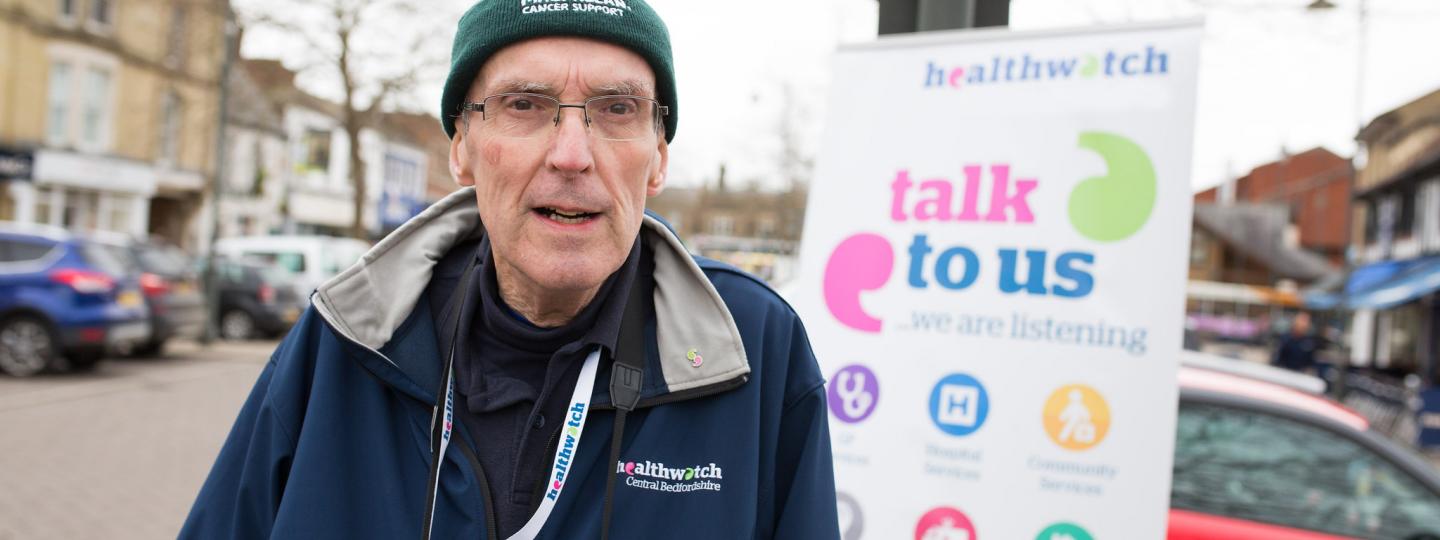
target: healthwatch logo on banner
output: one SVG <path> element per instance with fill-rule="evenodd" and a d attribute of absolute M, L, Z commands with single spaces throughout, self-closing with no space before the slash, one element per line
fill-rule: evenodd
<path fill-rule="evenodd" d="M 999 248 L 993 253 L 982 253 L 963 245 L 933 245 L 928 233 L 974 222 L 1022 227 L 1033 224 L 1036 216 L 1029 202 L 1032 193 L 1052 185 L 1055 181 L 1025 176 L 1025 166 L 999 162 L 985 166 L 973 164 L 962 167 L 963 179 L 931 178 L 916 181 L 907 168 L 898 170 L 889 185 L 888 208 L 876 206 L 875 212 L 887 212 L 892 222 L 916 225 L 898 258 L 904 278 L 891 280 L 897 267 L 896 242 L 879 234 L 861 231 L 842 240 L 830 254 L 824 271 L 823 294 L 828 311 L 841 323 L 858 331 L 879 333 L 884 321 L 865 311 L 860 300 L 863 293 L 881 290 L 898 280 L 914 290 L 939 289 L 958 292 L 975 287 L 996 287 L 1003 294 L 1085 298 L 1098 286 L 1091 270 L 1097 262 L 1095 253 L 1080 249 L 1055 252 L 1044 249 Z M 1078 234 L 1096 243 L 1118 242 L 1134 235 L 1149 221 L 1158 192 L 1155 168 L 1146 152 L 1136 143 L 1118 134 L 1086 131 L 1078 136 L 1078 148 L 1096 153 L 1106 162 L 1107 174 L 1078 181 L 1070 191 L 1067 208 L 1068 221 Z M 980 201 L 981 186 L 988 176 L 989 200 Z M 981 276 L 994 276 L 994 281 L 981 282 Z M 984 270 L 996 266 L 999 272 Z"/>

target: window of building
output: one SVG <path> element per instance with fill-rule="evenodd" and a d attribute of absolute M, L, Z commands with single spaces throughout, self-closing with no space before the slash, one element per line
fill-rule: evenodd
<path fill-rule="evenodd" d="M 1171 504 L 1175 508 L 1350 537 L 1379 538 L 1407 538 L 1419 531 L 1440 530 L 1440 500 L 1404 471 L 1350 438 L 1315 425 L 1243 409 L 1183 402 L 1179 409 Z"/>
<path fill-rule="evenodd" d="M 715 216 L 710 219 L 710 234 L 718 236 L 728 236 L 733 234 L 734 230 L 735 222 L 733 217 L 721 215 L 723 216 Z"/>
<path fill-rule="evenodd" d="M 91 0 L 91 6 L 89 22 L 101 28 L 109 28 L 113 19 L 113 0 Z"/>
<path fill-rule="evenodd" d="M 186 37 L 187 17 L 186 4 L 182 2 L 177 2 L 172 7 L 167 43 L 167 51 L 165 62 L 167 66 L 176 69 L 181 69 L 186 59 Z"/>
<path fill-rule="evenodd" d="M 304 155 L 300 166 L 303 171 L 327 172 L 330 160 L 330 145 L 331 139 L 329 130 L 308 129 L 305 133 L 302 140 Z"/>
<path fill-rule="evenodd" d="M 183 115 L 182 104 L 178 95 L 172 91 L 167 91 L 162 98 L 160 127 L 159 158 L 162 163 L 169 164 L 174 164 L 178 162 L 178 156 L 182 115 Z"/>
<path fill-rule="evenodd" d="M 93 149 L 100 149 L 106 146 L 110 113 L 111 79 L 109 70 L 97 67 L 91 67 L 87 73 L 86 87 L 84 92 L 85 96 L 82 106 L 82 119 L 81 142 L 87 147 Z"/>
<path fill-rule="evenodd" d="M 757 220 L 756 225 L 755 236 L 762 238 L 773 238 L 776 234 L 776 230 L 777 228 L 775 220 L 768 218 L 762 218 Z"/>
<path fill-rule="evenodd" d="M 80 0 L 58 0 L 58 10 L 59 18 L 64 22 L 74 22 L 77 18 L 79 8 L 78 4 Z"/>
<path fill-rule="evenodd" d="M 1210 240 L 1208 236 L 1197 229 L 1192 235 L 1190 258 L 1190 267 L 1198 269 L 1204 267 L 1207 261 L 1210 248 Z"/>
<path fill-rule="evenodd" d="M 70 107 L 69 97 L 71 88 L 71 65 L 61 62 L 53 62 L 50 67 L 50 76 L 48 92 L 47 135 L 49 143 L 53 146 L 60 146 L 65 144 L 69 141 Z"/>

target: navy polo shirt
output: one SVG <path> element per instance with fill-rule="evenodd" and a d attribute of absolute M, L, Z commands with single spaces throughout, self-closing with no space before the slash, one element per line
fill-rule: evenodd
<path fill-rule="evenodd" d="M 481 241 L 472 255 L 478 259 L 461 313 L 455 361 L 456 416 L 475 440 L 477 457 L 488 480 L 499 538 L 505 538 L 522 528 L 540 502 L 560 429 L 584 359 L 599 346 L 615 351 L 626 298 L 640 268 L 639 238 L 622 266 L 606 280 L 594 298 L 571 322 L 557 328 L 539 328 L 508 307 L 500 296 L 488 238 Z M 441 350 L 448 350 L 449 335 L 441 335 Z M 438 318 L 443 302 L 430 303 Z M 440 325 L 439 334 L 444 334 L 449 325 Z M 460 291 L 458 282 L 449 290 Z"/>

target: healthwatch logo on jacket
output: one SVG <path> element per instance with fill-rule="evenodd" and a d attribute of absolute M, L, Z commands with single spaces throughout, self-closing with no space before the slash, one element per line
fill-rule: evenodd
<path fill-rule="evenodd" d="M 680 468 L 667 467 L 664 463 L 646 461 L 640 462 L 622 462 L 617 462 L 616 473 L 626 475 L 625 482 L 626 486 L 665 492 L 687 492 L 700 490 L 721 491 L 722 468 L 712 462 L 704 466 L 698 465 Z"/>
<path fill-rule="evenodd" d="M 990 225 L 1027 226 L 1036 222 L 1029 195 L 1053 182 L 1025 176 L 1025 167 L 1008 163 L 964 165 L 962 183 L 945 178 L 913 179 L 909 169 L 899 169 L 889 184 L 889 217 L 894 223 L 917 224 L 902 255 L 906 283 L 910 288 L 924 290 L 937 286 L 948 291 L 962 291 L 977 285 L 983 269 L 998 264 L 994 285 L 1002 294 L 1078 298 L 1089 296 L 1097 285 L 1092 270 L 1098 259 L 1093 251 L 1076 249 L 1054 252 L 1044 249 L 1001 248 L 992 253 L 979 253 L 967 246 L 934 246 L 928 234 L 931 229 L 979 222 Z M 1106 175 L 1081 180 L 1070 189 L 1067 207 L 1068 221 L 1079 235 L 1098 244 L 1123 241 L 1140 231 L 1150 219 L 1157 195 L 1157 177 L 1151 158 L 1137 143 L 1121 135 L 1100 132 L 1081 132 L 1077 147 L 1097 154 L 1105 161 Z M 880 290 L 890 283 L 898 258 L 891 239 L 876 233 L 862 232 L 845 237 L 829 255 L 824 271 L 823 294 L 828 311 L 844 326 L 868 333 L 880 333 L 884 321 L 863 309 L 860 294 Z M 988 172 L 988 200 L 982 201 L 981 189 Z"/>

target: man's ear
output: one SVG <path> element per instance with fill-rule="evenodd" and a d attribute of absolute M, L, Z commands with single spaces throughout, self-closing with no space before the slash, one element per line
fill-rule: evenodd
<path fill-rule="evenodd" d="M 668 173 L 668 144 L 662 135 L 657 146 L 657 159 L 655 167 L 651 170 L 651 175 L 647 182 L 647 197 L 654 197 L 660 194 L 663 190 L 665 186 Z"/>
<path fill-rule="evenodd" d="M 469 150 L 464 141 L 466 131 L 458 128 L 451 142 L 449 157 L 449 166 L 452 177 L 458 185 L 466 187 L 473 186 L 475 182 L 473 175 L 469 168 L 470 161 Z M 460 123 L 459 118 L 456 123 Z"/>

